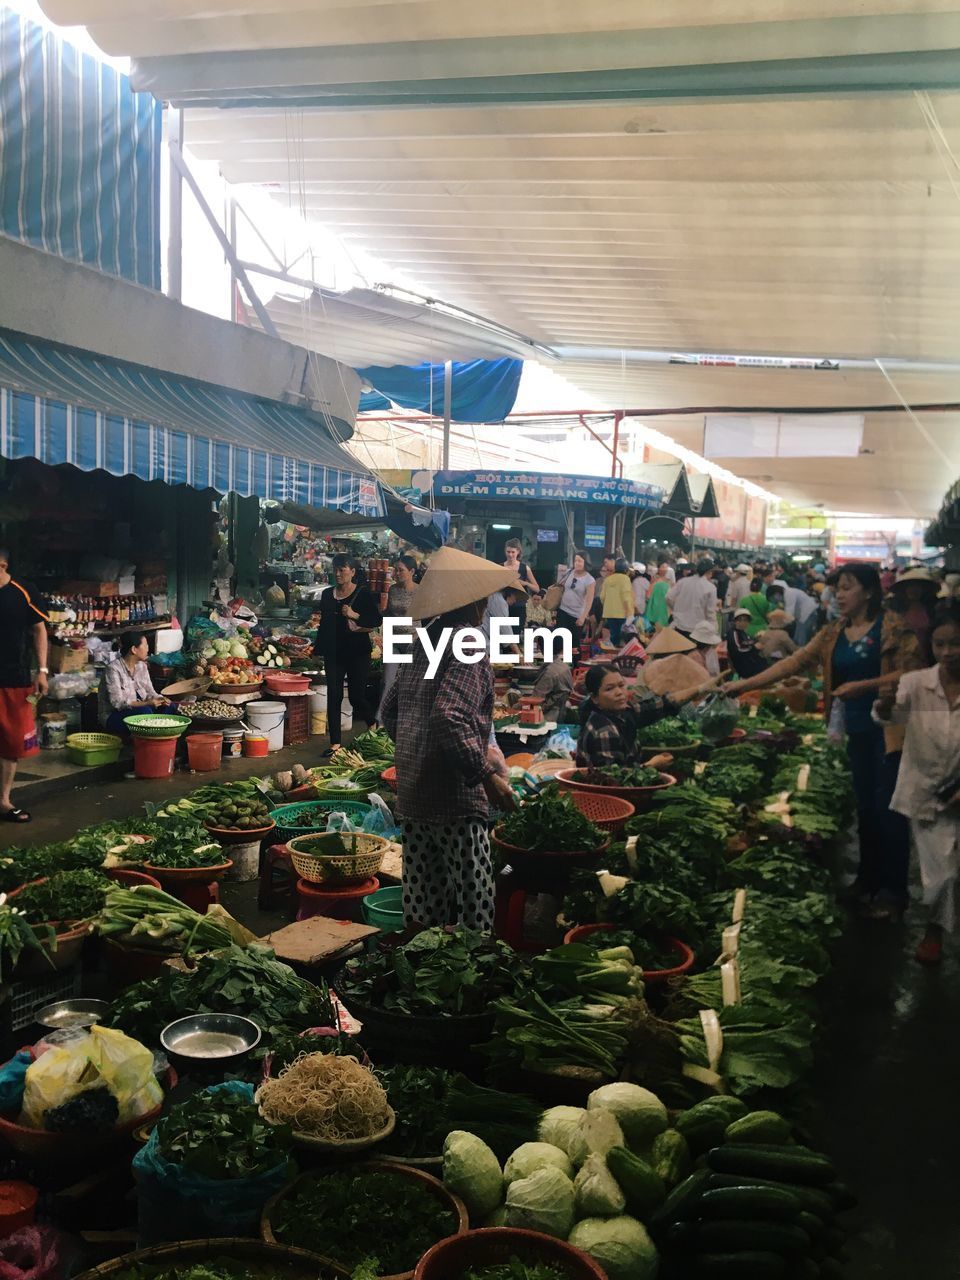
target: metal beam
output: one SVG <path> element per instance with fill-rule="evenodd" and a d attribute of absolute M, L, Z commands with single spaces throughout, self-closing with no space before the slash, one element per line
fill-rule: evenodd
<path fill-rule="evenodd" d="M 237 257 L 227 236 L 209 205 L 200 187 L 189 168 L 177 143 L 170 140 L 170 154 L 173 166 L 190 188 L 221 247 L 227 262 L 231 267 L 255 312 L 264 331 L 273 338 L 279 338 L 279 333 L 273 321 L 252 285 L 245 269 Z"/>
<path fill-rule="evenodd" d="M 452 390 L 453 368 L 451 361 L 446 361 L 444 365 L 443 425 L 442 462 L 442 470 L 448 470 L 450 458 L 450 434 L 452 410 Z"/>
<path fill-rule="evenodd" d="M 182 301 L 182 235 L 183 179 L 174 157 L 174 150 L 179 150 L 183 131 L 183 111 L 168 107 L 165 112 L 168 134 L 169 173 L 168 214 L 168 283 L 167 292 L 169 297 L 178 302 Z"/>

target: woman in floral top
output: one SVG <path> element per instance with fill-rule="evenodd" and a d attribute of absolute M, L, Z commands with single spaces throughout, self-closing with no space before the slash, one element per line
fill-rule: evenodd
<path fill-rule="evenodd" d="M 840 571 L 836 591 L 840 618 L 819 632 L 809 644 L 755 676 L 725 687 L 733 696 L 772 685 L 785 678 L 820 666 L 823 672 L 825 717 L 829 723 L 835 700 L 842 701 L 847 750 L 857 802 L 860 854 L 858 873 L 850 894 L 862 901 L 866 915 L 884 920 L 900 913 L 906 905 L 910 837 L 905 817 L 890 811 L 903 745 L 904 730 L 893 724 L 882 728 L 871 720 L 872 706 L 882 682 L 923 666 L 917 639 L 894 613 L 882 610 L 882 594 L 878 571 L 870 565 L 848 564 Z"/>

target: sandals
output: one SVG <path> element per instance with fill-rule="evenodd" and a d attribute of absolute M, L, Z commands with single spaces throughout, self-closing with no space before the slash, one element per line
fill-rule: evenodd
<path fill-rule="evenodd" d="M 940 964 L 942 959 L 942 943 L 934 939 L 924 938 L 918 946 L 915 953 L 915 959 L 919 964 L 932 967 Z"/>
<path fill-rule="evenodd" d="M 23 824 L 31 821 L 31 813 L 16 807 L 5 810 L 0 810 L 0 820 L 17 824 Z"/>

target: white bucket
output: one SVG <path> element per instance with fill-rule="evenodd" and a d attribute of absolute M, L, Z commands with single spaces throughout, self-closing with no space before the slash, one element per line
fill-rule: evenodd
<path fill-rule="evenodd" d="M 244 709 L 244 717 L 251 729 L 268 737 L 268 750 L 272 752 L 282 749 L 283 743 L 286 708 L 282 702 L 266 701 L 251 701 Z"/>
<path fill-rule="evenodd" d="M 327 733 L 327 691 L 326 686 L 314 686 L 310 691 L 311 735 L 321 735 Z"/>
<path fill-rule="evenodd" d="M 225 848 L 225 856 L 232 860 L 233 865 L 227 874 L 226 878 L 232 881 L 247 882 L 257 879 L 259 875 L 260 847 L 260 840 L 252 842 L 232 844 Z"/>

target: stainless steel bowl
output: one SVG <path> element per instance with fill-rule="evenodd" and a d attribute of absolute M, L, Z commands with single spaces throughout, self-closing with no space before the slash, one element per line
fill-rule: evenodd
<path fill-rule="evenodd" d="M 88 1027 L 100 1021 L 107 1014 L 109 1007 L 108 1002 L 97 999 L 72 998 L 54 1002 L 41 1008 L 36 1015 L 36 1022 L 47 1029 L 63 1029 L 69 1027 Z"/>
<path fill-rule="evenodd" d="M 197 1065 L 204 1064 L 213 1066 L 239 1059 L 256 1047 L 262 1038 L 261 1029 L 251 1020 L 238 1015 L 205 1013 L 186 1016 L 166 1025 L 161 1034 L 161 1045 L 168 1053 Z"/>

